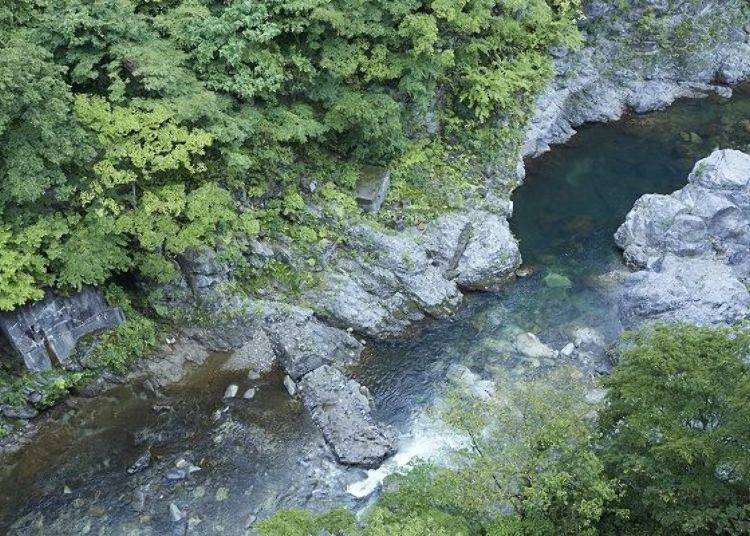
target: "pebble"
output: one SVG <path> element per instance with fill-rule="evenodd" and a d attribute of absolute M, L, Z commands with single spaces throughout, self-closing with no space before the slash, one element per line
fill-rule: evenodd
<path fill-rule="evenodd" d="M 256 389 L 254 388 L 250 388 L 246 390 L 242 396 L 242 398 L 248 400 L 252 400 L 254 397 L 256 393 Z"/>
<path fill-rule="evenodd" d="M 133 503 L 133 508 L 136 512 L 140 512 L 144 510 L 145 506 L 145 498 L 146 500 L 145 493 L 141 490 L 136 490 L 134 497 Z"/>
<path fill-rule="evenodd" d="M 150 465 L 151 459 L 151 454 L 150 449 L 147 449 L 131 466 L 127 468 L 127 473 L 131 475 L 136 473 L 145 469 Z"/>
<path fill-rule="evenodd" d="M 169 508 L 171 517 L 173 522 L 179 522 L 184 518 L 185 514 L 174 502 L 171 502 Z"/>
<path fill-rule="evenodd" d="M 224 393 L 224 398 L 232 398 L 236 397 L 239 387 L 235 384 L 232 384 L 228 385 Z"/>
<path fill-rule="evenodd" d="M 169 480 L 181 480 L 185 478 L 188 474 L 185 469 L 172 469 L 166 473 L 166 478 Z"/>
<path fill-rule="evenodd" d="M 221 502 L 225 500 L 229 497 L 229 492 L 228 488 L 222 487 L 218 488 L 215 494 L 215 499 L 217 502 Z"/>
<path fill-rule="evenodd" d="M 567 358 L 570 358 L 573 354 L 575 350 L 575 344 L 571 342 L 570 342 L 563 347 L 560 352 L 561 355 Z"/>
<path fill-rule="evenodd" d="M 294 397 L 297 393 L 297 388 L 296 384 L 289 375 L 285 375 L 283 381 L 285 387 L 290 396 Z"/>

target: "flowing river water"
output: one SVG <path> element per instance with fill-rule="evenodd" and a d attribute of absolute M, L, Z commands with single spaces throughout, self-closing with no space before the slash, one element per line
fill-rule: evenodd
<path fill-rule="evenodd" d="M 616 123 L 585 126 L 569 143 L 527 163 L 527 180 L 514 194 L 515 213 L 510 223 L 531 273 L 498 293 L 470 295 L 458 316 L 432 324 L 410 339 L 369 346 L 354 375 L 371 389 L 378 405 L 378 417 L 395 426 L 401 435 L 399 453 L 381 469 L 369 472 L 337 466 L 301 405 L 286 395 L 278 372 L 251 383 L 243 372 L 224 371 L 221 366 L 226 356 L 216 355 L 158 399 L 132 386 L 122 386 L 92 401 L 73 398 L 58 408 L 26 447 L 2 460 L 0 471 L 0 533 L 60 535 L 75 534 L 246 534 L 255 519 L 281 506 L 303 505 L 320 508 L 343 504 L 354 507 L 366 505 L 366 496 L 388 474 L 415 456 L 436 456 L 460 440 L 424 415 L 444 391 L 448 366 L 458 363 L 500 383 L 535 376 L 564 365 L 573 365 L 583 379 L 593 377 L 607 365 L 599 360 L 523 356 L 511 343 L 520 333 L 531 332 L 552 348 L 561 349 L 586 327 L 595 330 L 607 344 L 614 342 L 620 331 L 613 289 L 618 279 L 610 275 L 624 269 L 612 235 L 638 197 L 647 192 L 668 193 L 682 186 L 693 164 L 716 147 L 750 148 L 750 87 L 743 87 L 729 100 L 716 98 L 682 101 L 665 111 L 626 118 Z M 243 389 L 253 384 L 259 389 L 253 401 L 221 399 L 226 386 L 234 381 Z M 151 467 L 132 476 L 125 471 L 150 445 Z M 201 468 L 186 478 L 171 479 L 172 472 L 188 463 Z M 170 513 L 171 502 L 185 514 L 183 521 L 174 522 Z"/>

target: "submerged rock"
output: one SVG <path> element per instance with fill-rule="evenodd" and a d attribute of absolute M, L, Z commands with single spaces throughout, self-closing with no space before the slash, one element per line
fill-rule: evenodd
<path fill-rule="evenodd" d="M 366 388 L 354 380 L 346 377 L 342 372 L 331 366 L 324 365 L 304 376 L 299 385 L 305 406 L 308 410 L 340 463 L 367 468 L 377 467 L 387 457 L 394 452 L 395 441 L 393 432 L 388 428 L 377 423 L 372 416 L 372 400 Z"/>
<path fill-rule="evenodd" d="M 543 359 L 545 358 L 550 359 L 557 356 L 557 352 L 553 349 L 540 341 L 537 336 L 531 333 L 522 333 L 517 335 L 514 341 L 514 347 L 517 352 L 529 358 Z"/>

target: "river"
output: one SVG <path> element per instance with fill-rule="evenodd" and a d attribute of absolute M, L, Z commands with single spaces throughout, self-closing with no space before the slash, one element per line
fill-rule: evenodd
<path fill-rule="evenodd" d="M 252 384 L 243 373 L 221 370 L 225 356 L 216 355 L 159 399 L 132 386 L 122 386 L 95 401 L 73 398 L 56 410 L 27 447 L 6 459 L 0 471 L 0 531 L 12 534 L 141 534 L 244 534 L 255 518 L 282 506 L 303 505 L 319 508 L 341 504 L 356 507 L 366 504 L 365 492 L 374 489 L 383 476 L 415 456 L 436 456 L 459 440 L 425 416 L 425 409 L 435 405 L 446 384 L 446 373 L 450 364 L 462 364 L 486 378 L 507 381 L 537 376 L 562 365 L 572 365 L 587 379 L 608 368 L 602 359 L 531 358 L 515 352 L 512 340 L 528 331 L 556 350 L 564 347 L 584 327 L 596 331 L 607 344 L 615 341 L 620 331 L 613 291 L 617 278 L 610 275 L 625 269 L 611 237 L 637 198 L 647 192 L 667 193 L 681 187 L 695 162 L 717 147 L 750 148 L 750 88 L 743 87 L 729 100 L 714 98 L 681 101 L 665 111 L 626 118 L 616 123 L 585 126 L 569 143 L 527 163 L 527 181 L 514 193 L 515 212 L 510 224 L 530 273 L 498 293 L 470 295 L 464 308 L 452 319 L 433 323 L 411 339 L 370 345 L 354 375 L 371 389 L 378 406 L 378 417 L 396 427 L 402 435 L 400 453 L 381 470 L 368 472 L 341 468 L 335 463 L 300 404 L 285 395 L 278 372 L 253 383 L 259 390 L 254 400 L 221 400 L 226 385 L 238 382 L 241 391 Z M 148 469 L 130 476 L 125 470 L 151 445 L 152 462 Z M 171 480 L 166 475 L 187 463 L 201 468 L 186 478 Z M 187 525 L 171 521 L 170 502 L 184 511 Z"/>

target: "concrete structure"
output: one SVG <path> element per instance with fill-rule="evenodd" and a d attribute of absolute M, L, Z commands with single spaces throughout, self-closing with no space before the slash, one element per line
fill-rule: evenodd
<path fill-rule="evenodd" d="M 109 306 L 100 291 L 87 286 L 81 291 L 66 297 L 59 296 L 49 290 L 44 299 L 24 306 L 10 312 L 0 314 L 0 330 L 23 360 L 27 369 L 37 371 L 48 369 L 55 363 L 64 364 L 72 352 L 79 338 L 89 333 L 104 329 L 111 329 L 124 322 L 124 315 L 120 309 Z"/>

